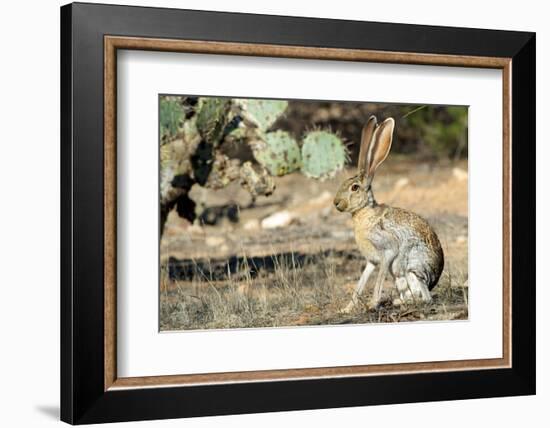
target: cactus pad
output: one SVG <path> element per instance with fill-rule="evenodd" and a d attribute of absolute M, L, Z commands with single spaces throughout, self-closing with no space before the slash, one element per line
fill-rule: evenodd
<path fill-rule="evenodd" d="M 262 141 L 254 143 L 253 152 L 256 160 L 268 170 L 271 175 L 280 176 L 290 173 L 299 169 L 301 165 L 301 158 L 300 149 L 297 143 L 287 132 L 278 130 L 278 131 L 265 133 Z"/>
<path fill-rule="evenodd" d="M 283 115 L 288 106 L 288 102 L 283 100 L 237 99 L 236 102 L 242 109 L 244 118 L 255 124 L 260 130 L 265 132 L 274 124 L 277 119 Z"/>
<path fill-rule="evenodd" d="M 343 168 L 348 156 L 346 149 L 341 139 L 336 135 L 327 131 L 311 131 L 304 138 L 301 152 L 302 154 L 302 171 L 307 177 L 323 179 L 330 177 Z"/>
<path fill-rule="evenodd" d="M 160 134 L 161 140 L 170 139 L 175 137 L 184 119 L 184 114 L 182 106 L 177 100 L 167 97 L 162 96 L 160 99 Z"/>
<path fill-rule="evenodd" d="M 200 104 L 197 116 L 196 123 L 197 128 L 201 136 L 208 144 L 217 145 L 222 138 L 225 127 L 228 121 L 228 114 L 231 103 L 230 99 L 220 98 L 204 98 Z"/>

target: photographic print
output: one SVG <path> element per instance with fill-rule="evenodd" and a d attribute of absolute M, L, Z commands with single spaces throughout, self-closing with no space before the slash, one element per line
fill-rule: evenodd
<path fill-rule="evenodd" d="M 83 424 L 498 397 L 534 395 L 536 391 L 535 170 L 536 35 L 528 32 L 479 29 L 78 3 L 61 7 L 60 240 L 60 419 L 70 424 Z"/>
<path fill-rule="evenodd" d="M 160 331 L 307 326 L 322 325 L 468 320 L 468 110 L 466 106 L 394 104 L 313 100 L 253 99 L 170 94 L 159 96 L 159 204 L 160 220 L 159 295 Z"/>

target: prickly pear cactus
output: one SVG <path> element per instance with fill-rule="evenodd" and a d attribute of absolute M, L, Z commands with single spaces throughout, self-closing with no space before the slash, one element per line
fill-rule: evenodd
<path fill-rule="evenodd" d="M 160 98 L 160 123 L 161 141 L 160 154 L 161 232 L 168 213 L 175 207 L 181 216 L 191 221 L 195 218 L 195 204 L 188 196 L 194 184 L 214 190 L 223 188 L 233 181 L 237 181 L 249 192 L 253 199 L 261 195 L 269 196 L 275 189 L 274 176 L 281 176 L 297 171 L 315 179 L 323 179 L 331 176 L 342 168 L 347 159 L 347 152 L 341 139 L 336 135 L 327 131 L 312 131 L 301 141 L 297 141 L 286 131 L 273 129 L 277 121 L 286 111 L 289 102 L 281 100 L 263 100 L 191 97 L 169 97 Z M 242 162 L 237 158 L 230 158 L 223 148 L 228 144 L 248 146 L 258 163 Z"/>
<path fill-rule="evenodd" d="M 160 97 L 160 132 L 161 141 L 175 137 L 179 129 L 182 125 L 183 113 L 183 109 L 178 100 L 171 97 Z"/>
<path fill-rule="evenodd" d="M 273 132 L 266 133 L 261 140 L 253 144 L 253 152 L 256 160 L 268 170 L 271 175 L 276 176 L 281 176 L 295 171 L 299 169 L 301 165 L 301 156 L 300 149 L 296 141 L 285 131 L 278 130 Z"/>
<path fill-rule="evenodd" d="M 243 113 L 243 116 L 264 132 L 271 128 L 278 118 L 282 116 L 288 107 L 288 102 L 283 100 L 270 100 L 248 99 L 236 99 L 235 102 L 241 109 Z"/>
<path fill-rule="evenodd" d="M 196 126 L 200 134 L 205 141 L 210 144 L 215 145 L 219 144 L 223 135 L 224 130 L 229 118 L 228 113 L 231 106 L 231 100 L 223 98 L 205 98 L 200 102 L 196 120 Z"/>
<path fill-rule="evenodd" d="M 338 136 L 331 132 L 318 130 L 310 132 L 304 138 L 301 151 L 302 157 L 302 172 L 307 176 L 313 178 L 324 179 L 332 176 L 343 168 L 348 159 L 348 155 L 345 147 L 341 140 Z"/>

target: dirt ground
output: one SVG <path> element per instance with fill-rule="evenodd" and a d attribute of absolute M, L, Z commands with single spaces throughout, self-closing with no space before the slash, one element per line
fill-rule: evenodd
<path fill-rule="evenodd" d="M 194 187 L 190 196 L 202 207 L 201 224 L 191 224 L 173 212 L 168 217 L 161 245 L 160 328 L 165 330 L 262 327 L 427 320 L 468 319 L 468 249 L 467 162 L 450 163 L 432 163 L 418 162 L 395 155 L 380 170 L 373 185 L 376 201 L 412 210 L 425 217 L 438 233 L 445 255 L 445 267 L 439 283 L 432 291 L 433 303 L 395 307 L 390 303 L 396 295 L 389 277 L 385 285 L 386 302 L 379 310 L 369 311 L 365 308 L 371 292 L 368 285 L 356 310 L 350 314 L 342 314 L 340 310 L 347 304 L 365 263 L 356 247 L 351 227 L 350 214 L 337 212 L 332 203 L 335 192 L 342 180 L 352 174 L 353 170 L 344 171 L 332 179 L 322 182 L 306 178 L 298 173 L 276 179 L 277 189 L 271 197 L 258 199 L 253 205 L 248 193 L 235 184 L 216 192 Z"/>

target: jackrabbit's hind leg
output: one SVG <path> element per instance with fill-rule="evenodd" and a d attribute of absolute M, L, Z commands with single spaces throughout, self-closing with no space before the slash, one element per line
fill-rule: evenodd
<path fill-rule="evenodd" d="M 427 285 L 412 272 L 408 272 L 406 276 L 408 286 L 409 290 L 407 292 L 409 298 L 411 297 L 414 299 L 420 298 L 424 302 L 428 303 L 432 301 L 431 295 Z"/>
<path fill-rule="evenodd" d="M 399 298 L 394 299 L 393 301 L 393 305 L 395 306 L 399 306 L 403 304 L 407 299 L 407 294 L 409 290 L 406 278 L 403 276 L 404 277 L 399 277 L 395 279 L 395 285 L 397 290 L 399 294 Z"/>
<path fill-rule="evenodd" d="M 351 311 L 359 301 L 359 297 L 362 293 L 367 283 L 369 278 L 375 267 L 375 266 L 372 262 L 368 262 L 359 280 L 356 288 L 353 293 L 352 298 L 346 307 L 341 312 L 347 313 L 351 312 Z"/>

